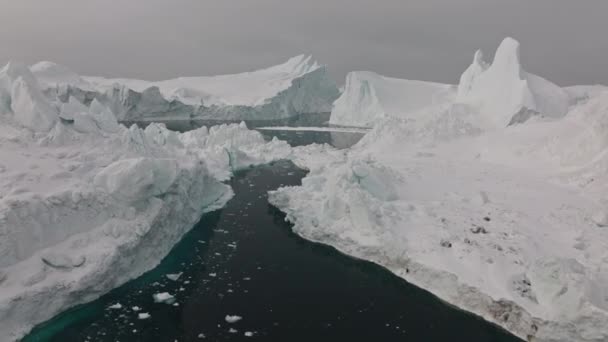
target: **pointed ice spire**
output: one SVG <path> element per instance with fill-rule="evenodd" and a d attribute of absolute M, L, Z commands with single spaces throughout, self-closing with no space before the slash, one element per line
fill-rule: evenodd
<path fill-rule="evenodd" d="M 461 76 L 458 88 L 458 99 L 464 99 L 468 95 L 472 88 L 474 83 L 478 76 L 488 69 L 488 64 L 485 62 L 484 57 L 482 50 L 477 50 L 474 55 L 473 62 L 465 71 Z"/>

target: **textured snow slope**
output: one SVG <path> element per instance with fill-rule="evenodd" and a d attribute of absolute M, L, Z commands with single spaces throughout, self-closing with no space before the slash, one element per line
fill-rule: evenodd
<path fill-rule="evenodd" d="M 475 99 L 485 105 L 448 103 L 436 105 L 401 118 L 390 116 L 375 123 L 375 127 L 345 155 L 334 154 L 322 163 L 308 163 L 315 158 L 308 157 L 301 162 L 311 170 L 300 187 L 286 187 L 271 193 L 270 201 L 286 213 L 296 232 L 306 238 L 333 246 L 350 255 L 375 262 L 454 305 L 477 314 L 525 339 L 536 341 L 608 341 L 608 155 L 608 92 L 601 86 L 567 88 L 568 108 L 562 113 L 562 91 L 528 74 L 521 78 L 511 78 L 503 83 L 526 94 L 503 91 L 505 98 L 497 99 L 499 86 L 487 84 L 488 93 L 480 91 L 476 79 L 498 65 L 505 65 L 501 52 L 488 70 L 477 53 L 477 66 L 468 70 L 463 80 L 474 80 L 462 92 L 476 92 Z M 522 104 L 533 110 L 543 110 L 543 115 L 506 126 L 517 106 L 511 107 L 510 113 L 490 111 L 492 100 L 505 104 Z M 508 40 L 500 47 L 515 51 L 516 44 Z M 482 83 L 502 79 L 491 74 Z M 557 108 L 561 111 L 549 111 L 545 108 Z"/>
<path fill-rule="evenodd" d="M 129 120 L 157 118 L 189 118 L 238 119 L 272 119 L 283 118 L 302 113 L 330 112 L 332 104 L 339 94 L 336 86 L 327 75 L 326 68 L 320 65 L 309 56 L 302 55 L 290 59 L 285 63 L 265 69 L 238 74 L 204 77 L 183 77 L 170 80 L 155 82 L 125 79 L 108 79 L 97 77 L 80 77 L 66 68 L 49 62 L 42 62 L 31 67 L 34 74 L 42 79 L 47 94 L 53 98 L 57 97 L 65 102 L 69 94 L 86 103 L 94 97 L 112 109 L 121 120 Z"/>
<path fill-rule="evenodd" d="M 12 341 L 22 336 L 33 326 L 72 306 L 89 301 L 154 267 L 204 212 L 220 208 L 232 195 L 231 189 L 220 181 L 227 179 L 234 170 L 288 156 L 292 149 L 285 143 L 276 140 L 266 143 L 260 133 L 248 130 L 244 124 L 203 128 L 182 134 L 169 131 L 162 125 L 152 124 L 143 130 L 136 127 L 126 128 L 118 124 L 111 111 L 96 100 L 86 107 L 73 98 L 61 105 L 50 103 L 41 93 L 37 80 L 27 67 L 13 63 L 0 71 L 0 332 L 0 341 Z"/>
<path fill-rule="evenodd" d="M 520 61 L 520 44 L 512 38 L 506 38 L 498 48 L 492 64 L 485 63 L 481 50 L 475 53 L 473 62 L 462 75 L 458 87 L 443 84 L 390 78 L 367 72 L 355 72 L 348 75 L 342 96 L 334 103 L 330 123 L 349 126 L 372 126 L 383 117 L 391 117 L 404 118 L 425 116 L 430 112 L 448 110 L 445 108 L 468 106 L 467 112 L 474 112 L 470 124 L 483 129 L 494 129 L 525 121 L 534 116 L 552 118 L 558 118 L 565 115 L 569 106 L 577 97 L 577 90 L 570 92 L 540 77 L 524 71 Z"/>

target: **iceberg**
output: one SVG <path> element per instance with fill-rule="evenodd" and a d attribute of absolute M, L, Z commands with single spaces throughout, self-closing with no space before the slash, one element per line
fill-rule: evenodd
<path fill-rule="evenodd" d="M 526 121 L 532 117 L 552 119 L 564 117 L 571 104 L 582 98 L 588 98 L 588 94 L 597 91 L 598 87 L 574 87 L 564 89 L 539 76 L 526 72 L 521 65 L 520 56 L 520 43 L 511 38 L 507 38 L 499 45 L 492 63 L 485 63 L 482 50 L 476 51 L 472 63 L 461 76 L 457 86 L 453 85 L 385 77 L 371 72 L 353 72 L 347 75 L 343 93 L 335 102 L 331 114 L 330 123 L 345 126 L 360 126 L 371 127 L 386 118 L 413 119 L 423 121 L 454 111 L 465 112 L 470 124 L 484 130 L 501 128 Z"/>
<path fill-rule="evenodd" d="M 459 89 L 459 100 L 466 103 L 470 103 L 477 106 L 482 113 L 484 118 L 488 119 L 490 125 L 503 127 L 512 121 L 513 116 L 523 111 L 531 111 L 547 117 L 556 118 L 563 117 L 569 109 L 569 96 L 565 90 L 539 76 L 526 72 L 522 67 L 520 59 L 520 43 L 511 38 L 505 38 L 497 50 L 492 64 L 488 66 L 483 62 L 481 53 L 475 55 L 474 62 L 463 75 Z"/>
<path fill-rule="evenodd" d="M 31 67 L 33 74 L 40 78 L 45 93 L 49 98 L 67 102 L 71 96 L 88 105 L 94 98 L 112 110 L 120 121 L 171 119 L 185 119 L 256 120 L 279 119 L 309 113 L 330 112 L 332 104 L 339 95 L 338 88 L 329 77 L 325 66 L 320 65 L 309 56 L 302 55 L 290 59 L 285 63 L 261 70 L 236 74 L 205 77 L 185 77 L 155 82 L 126 79 L 107 79 L 99 77 L 82 77 L 62 66 L 48 62 L 41 62 Z"/>
<path fill-rule="evenodd" d="M 54 102 L 45 96 L 40 87 L 58 74 L 48 72 L 45 79 L 39 81 L 31 70 L 21 64 L 12 63 L 0 70 L 0 321 L 1 341 L 17 341 L 34 326 L 69 308 L 92 300 L 153 268 L 200 218 L 203 213 L 221 208 L 232 195 L 230 187 L 222 182 L 240 168 L 290 157 L 292 148 L 284 142 L 276 140 L 266 142 L 260 132 L 248 130 L 244 123 L 202 128 L 182 134 L 170 131 L 164 125 L 153 123 L 144 129 L 120 125 L 111 109 L 95 98 L 87 106 L 71 95 L 66 102 Z"/>
<path fill-rule="evenodd" d="M 569 341 L 598 342 L 608 340 L 608 259 L 605 252 L 608 241 L 607 220 L 608 194 L 608 92 L 604 86 L 581 86 L 562 88 L 522 70 L 519 61 L 519 44 L 508 37 L 501 45 L 491 66 L 483 62 L 482 53 L 476 53 L 473 64 L 462 76 L 458 89 L 442 103 L 433 103 L 432 96 L 419 103 L 404 103 L 401 112 L 398 107 L 408 82 L 394 82 L 392 98 L 352 96 L 358 94 L 390 93 L 384 89 L 375 90 L 390 83 L 376 77 L 352 75 L 332 115 L 344 104 L 366 103 L 360 108 L 353 104 L 350 123 L 369 123 L 375 127 L 357 144 L 343 154 L 330 154 L 312 149 L 295 151 L 298 164 L 311 170 L 299 186 L 281 188 L 270 193 L 269 201 L 286 213 L 286 219 L 294 223 L 293 231 L 307 239 L 332 246 L 348 255 L 377 263 L 411 283 L 430 291 L 441 299 L 499 325 L 525 340 L 545 342 Z M 527 111 L 534 114 L 527 119 L 519 114 Z M 430 89 L 418 83 L 416 89 Z"/>
<path fill-rule="evenodd" d="M 391 117 L 403 118 L 412 113 L 434 104 L 442 103 L 453 96 L 454 87 L 451 85 L 421 81 L 406 80 L 386 77 L 372 72 L 351 72 L 347 76 L 344 90 L 340 97 L 336 100 L 331 111 L 330 124 L 344 126 L 350 126 L 371 127 L 382 118 Z"/>

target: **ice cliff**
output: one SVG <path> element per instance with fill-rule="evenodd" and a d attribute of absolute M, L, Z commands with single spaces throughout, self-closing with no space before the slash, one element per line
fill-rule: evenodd
<path fill-rule="evenodd" d="M 206 77 L 183 77 L 170 80 L 155 82 L 125 79 L 106 79 L 98 77 L 81 77 L 64 67 L 48 62 L 42 62 L 32 66 L 33 73 L 42 80 L 46 96 L 66 102 L 71 96 L 88 105 L 94 98 L 108 107 L 117 115 L 119 120 L 166 119 L 239 119 L 260 120 L 285 118 L 304 113 L 330 112 L 333 101 L 340 95 L 336 86 L 328 76 L 325 66 L 320 65 L 309 56 L 302 55 L 290 59 L 283 64 L 260 70 L 237 74 Z"/>

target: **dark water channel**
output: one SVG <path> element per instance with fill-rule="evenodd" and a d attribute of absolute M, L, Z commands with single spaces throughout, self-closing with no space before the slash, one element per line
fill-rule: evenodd
<path fill-rule="evenodd" d="M 298 185 L 306 173 L 289 162 L 283 161 L 238 172 L 230 182 L 236 196 L 223 209 L 204 215 L 200 221 L 155 269 L 93 302 L 73 309 L 36 328 L 25 341 L 260 341 L 442 341 L 493 342 L 521 341 L 498 328 L 476 317 L 451 307 L 426 292 L 411 285 L 375 265 L 344 256 L 330 248 L 305 241 L 292 233 L 290 224 L 284 221 L 284 215 L 267 203 L 267 191 L 286 185 Z M 319 138 L 313 134 L 326 132 L 292 132 L 283 132 L 295 143 L 328 138 L 331 143 L 331 135 Z M 152 295 L 166 291 L 176 298 L 173 304 L 155 303 Z M 227 323 L 226 315 L 235 315 L 243 318 L 235 323 Z M 177 280 L 168 279 L 167 274 L 180 274 Z M 138 319 L 140 313 L 148 313 L 150 318 Z M 121 309 L 110 309 L 119 302 Z"/>

